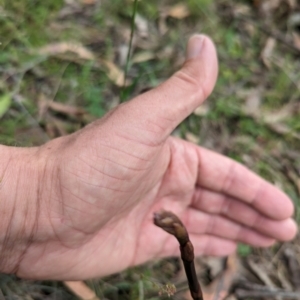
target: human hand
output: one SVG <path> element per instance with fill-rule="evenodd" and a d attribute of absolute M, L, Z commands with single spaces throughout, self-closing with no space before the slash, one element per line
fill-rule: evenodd
<path fill-rule="evenodd" d="M 285 194 L 237 162 L 206 149 L 170 136 L 175 127 L 206 99 L 213 89 L 217 75 L 217 59 L 215 49 L 211 41 L 206 37 L 197 35 L 190 39 L 187 50 L 187 59 L 182 69 L 160 86 L 118 107 L 99 120 L 74 134 L 51 141 L 38 149 L 35 155 L 44 163 L 43 178 L 39 185 L 39 213 L 36 232 L 32 237 L 17 266 L 17 275 L 28 278 L 75 280 L 107 275 L 155 258 L 180 254 L 175 240 L 152 224 L 153 212 L 163 209 L 172 211 L 181 217 L 189 232 L 197 255 L 227 255 L 235 251 L 237 241 L 260 247 L 270 246 L 277 240 L 283 241 L 292 239 L 296 233 L 296 225 L 290 218 L 293 213 L 293 205 Z"/>

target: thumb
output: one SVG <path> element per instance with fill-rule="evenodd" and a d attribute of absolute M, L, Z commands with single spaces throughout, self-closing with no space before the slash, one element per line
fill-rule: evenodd
<path fill-rule="evenodd" d="M 216 51 L 213 43 L 207 36 L 201 35 L 195 35 L 190 38 L 187 46 L 186 55 L 186 60 L 182 68 L 178 71 L 168 80 L 154 89 L 140 95 L 127 103 L 122 108 L 122 112 L 123 118 L 130 119 L 131 127 L 138 131 L 142 136 L 150 142 L 158 143 L 163 142 L 174 129 L 181 122 L 197 108 L 208 96 L 212 91 L 216 81 L 218 70 L 218 65 Z"/>

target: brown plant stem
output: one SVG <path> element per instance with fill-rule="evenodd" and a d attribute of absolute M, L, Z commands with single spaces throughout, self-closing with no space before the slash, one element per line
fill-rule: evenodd
<path fill-rule="evenodd" d="M 181 221 L 173 212 L 167 211 L 162 210 L 162 211 L 154 213 L 154 224 L 164 230 L 170 234 L 174 235 L 178 241 L 180 245 L 181 258 L 183 262 L 192 298 L 195 300 L 203 300 L 202 290 L 198 281 L 195 269 L 194 260 L 194 249 L 189 237 L 188 233 L 185 227 Z"/>
<path fill-rule="evenodd" d="M 276 289 L 277 290 L 262 290 L 252 291 L 241 289 L 236 289 L 235 292 L 235 296 L 236 296 L 240 299 L 253 299 L 260 298 L 258 299 L 265 298 L 270 298 L 274 299 L 276 297 L 280 297 L 283 299 L 299 299 L 300 297 L 300 293 L 298 292 L 294 292 Z"/>

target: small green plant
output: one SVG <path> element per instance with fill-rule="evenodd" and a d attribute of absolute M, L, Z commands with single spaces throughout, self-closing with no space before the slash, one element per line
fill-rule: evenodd
<path fill-rule="evenodd" d="M 238 244 L 238 248 L 237 250 L 239 255 L 243 257 L 245 257 L 249 255 L 250 254 L 251 254 L 252 249 L 249 245 L 243 244 L 239 243 L 241 244 Z"/>
<path fill-rule="evenodd" d="M 120 101 L 122 102 L 126 100 L 127 93 L 126 92 L 126 84 L 127 80 L 128 72 L 130 61 L 131 52 L 132 48 L 132 44 L 135 28 L 135 20 L 137 12 L 138 2 L 138 0 L 134 0 L 133 7 L 133 11 L 131 19 L 131 30 L 130 39 L 127 56 L 126 63 L 125 67 L 124 84 L 122 91 L 120 94 Z"/>

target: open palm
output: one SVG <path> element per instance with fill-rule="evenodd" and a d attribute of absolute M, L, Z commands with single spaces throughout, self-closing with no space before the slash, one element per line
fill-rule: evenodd
<path fill-rule="evenodd" d="M 103 118 L 72 135 L 55 140 L 39 148 L 40 155 L 48 161 L 46 171 L 48 182 L 40 185 L 44 196 L 42 201 L 40 227 L 44 228 L 43 237 L 34 239 L 23 256 L 18 267 L 18 275 L 31 278 L 82 279 L 110 274 L 154 258 L 179 254 L 177 242 L 152 224 L 153 212 L 162 209 L 171 210 L 180 216 L 186 225 L 197 254 L 226 255 L 234 251 L 238 241 L 257 246 L 269 246 L 276 240 L 287 240 L 293 238 L 296 232 L 296 226 L 290 218 L 293 212 L 293 206 L 286 195 L 241 165 L 225 157 L 182 140 L 169 136 L 176 126 L 207 98 L 212 90 L 217 76 L 217 61 L 214 46 L 208 38 L 196 36 L 189 41 L 186 64 L 170 79 L 157 88 L 139 96 L 127 103 L 119 106 Z"/>

